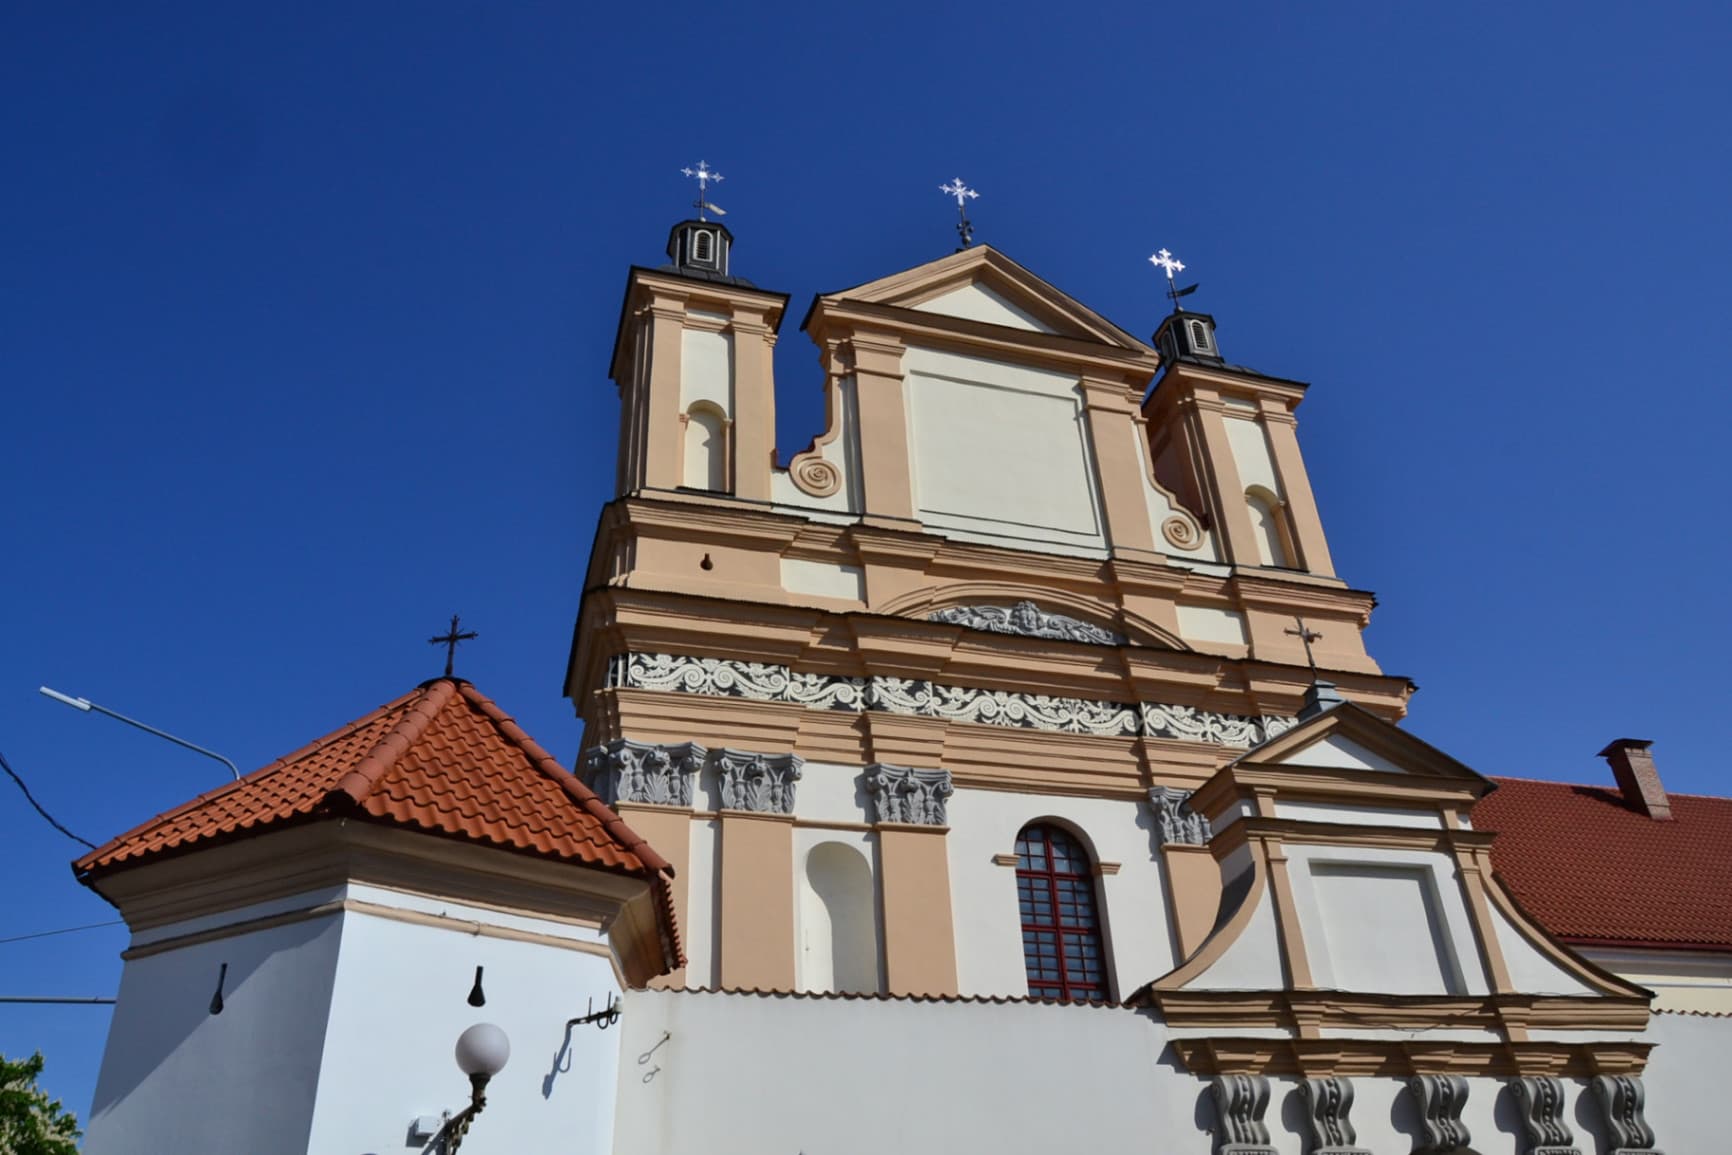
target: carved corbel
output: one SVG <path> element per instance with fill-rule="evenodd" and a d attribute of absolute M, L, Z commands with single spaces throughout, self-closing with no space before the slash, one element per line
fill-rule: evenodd
<path fill-rule="evenodd" d="M 1208 841 L 1210 833 L 1209 824 L 1205 817 L 1193 811 L 1188 803 L 1192 792 L 1165 786 L 1155 786 L 1149 790 L 1148 798 L 1156 814 L 1163 844 L 1205 845 Z"/>
<path fill-rule="evenodd" d="M 795 787 L 802 773 L 803 759 L 793 753 L 768 755 L 725 748 L 710 752 L 709 759 L 717 766 L 722 808 L 760 813 L 789 814 L 794 813 Z"/>
<path fill-rule="evenodd" d="M 1469 1085 L 1463 1076 L 1433 1075 L 1417 1075 L 1409 1079 L 1408 1088 L 1418 1106 L 1423 1137 L 1413 1150 L 1413 1155 L 1454 1155 L 1467 1149 L 1471 1141 L 1469 1130 L 1460 1118 L 1468 1096 Z"/>
<path fill-rule="evenodd" d="M 1307 1115 L 1307 1123 L 1311 1133 L 1310 1155 L 1372 1155 L 1367 1149 L 1356 1146 L 1356 1133 L 1349 1119 L 1354 1093 L 1350 1078 L 1332 1077 L 1306 1079 L 1302 1086 Z"/>
<path fill-rule="evenodd" d="M 867 767 L 864 776 L 867 791 L 874 798 L 877 821 L 935 826 L 948 826 L 946 801 L 954 792 L 950 771 L 940 769 L 921 770 L 876 763 Z"/>
<path fill-rule="evenodd" d="M 1610 1155 L 1661 1155 L 1654 1147 L 1655 1134 L 1644 1118 L 1645 1090 L 1641 1077 L 1632 1075 L 1604 1075 L 1593 1078 L 1591 1085 L 1602 1114 L 1611 1143 Z"/>
<path fill-rule="evenodd" d="M 1264 1076 L 1240 1075 L 1224 1075 L 1213 1078 L 1211 1088 L 1217 1108 L 1219 1155 L 1278 1155 L 1270 1143 L 1270 1133 L 1263 1120 L 1270 1098 L 1270 1081 Z"/>
<path fill-rule="evenodd" d="M 639 742 L 621 738 L 588 750 L 584 758 L 591 787 L 610 806 L 618 802 L 639 803 L 685 807 L 692 804 L 691 776 L 701 768 L 707 754 L 703 746 L 691 742 L 667 745 Z"/>
<path fill-rule="evenodd" d="M 1563 1084 L 1557 1077 L 1520 1077 L 1512 1081 L 1521 1106 L 1523 1126 L 1528 1140 L 1527 1155 L 1582 1155 L 1574 1143 L 1573 1133 L 1564 1118 L 1565 1100 Z"/>

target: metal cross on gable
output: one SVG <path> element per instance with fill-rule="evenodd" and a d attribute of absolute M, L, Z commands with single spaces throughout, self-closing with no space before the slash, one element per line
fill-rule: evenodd
<path fill-rule="evenodd" d="M 706 213 L 713 213 L 719 216 L 726 215 L 725 211 L 707 200 L 707 184 L 712 181 L 719 183 L 724 179 L 722 175 L 708 168 L 706 161 L 700 160 L 696 168 L 686 167 L 681 170 L 683 174 L 698 181 L 699 185 L 699 197 L 693 204 L 698 211 L 700 221 L 707 219 Z"/>
<path fill-rule="evenodd" d="M 1314 677 L 1317 671 L 1312 651 L 1312 642 L 1321 639 L 1322 635 L 1318 632 L 1309 629 L 1302 618 L 1296 616 L 1295 621 L 1299 627 L 1286 629 L 1283 633 L 1300 638 L 1304 646 L 1308 665 Z"/>
<path fill-rule="evenodd" d="M 959 216 L 957 228 L 961 241 L 958 251 L 970 246 L 972 239 L 972 225 L 966 214 L 966 205 L 968 200 L 978 198 L 979 193 L 966 185 L 960 177 L 956 177 L 949 183 L 938 186 L 941 192 L 956 199 Z"/>
<path fill-rule="evenodd" d="M 456 646 L 464 641 L 474 639 L 480 635 L 474 631 L 459 631 L 459 616 L 453 613 L 448 632 L 443 635 L 430 638 L 429 644 L 447 646 L 447 654 L 444 677 L 453 677 L 454 657 Z"/>

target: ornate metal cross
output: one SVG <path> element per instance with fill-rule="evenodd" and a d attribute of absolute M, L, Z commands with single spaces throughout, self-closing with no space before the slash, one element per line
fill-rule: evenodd
<path fill-rule="evenodd" d="M 959 220 L 957 228 L 961 241 L 958 251 L 969 246 L 972 240 L 972 225 L 966 215 L 966 204 L 968 200 L 978 198 L 978 192 L 966 186 L 960 177 L 956 177 L 948 184 L 939 185 L 941 193 L 955 197 L 958 206 Z"/>
<path fill-rule="evenodd" d="M 453 676 L 454 656 L 457 645 L 463 641 L 478 638 L 478 633 L 474 631 L 459 632 L 459 615 L 453 614 L 448 632 L 444 635 L 429 638 L 429 644 L 447 646 L 447 657 L 444 674 L 447 678 Z"/>
<path fill-rule="evenodd" d="M 1174 275 L 1187 267 L 1164 247 L 1149 258 L 1150 262 L 1165 272 L 1169 285 L 1167 295 L 1174 303 L 1175 312 L 1179 310 L 1178 299 L 1192 293 L 1199 287 L 1195 284 L 1180 289 L 1176 284 Z"/>
<path fill-rule="evenodd" d="M 1306 655 L 1309 668 L 1315 677 L 1317 670 L 1312 652 L 1311 643 L 1322 638 L 1321 634 L 1308 628 L 1302 618 L 1296 617 L 1297 629 L 1285 629 L 1284 634 L 1299 637 L 1304 645 Z"/>
<path fill-rule="evenodd" d="M 724 179 L 721 174 L 707 168 L 707 162 L 700 160 L 696 168 L 686 167 L 681 170 L 683 174 L 698 181 L 700 190 L 698 200 L 693 203 L 698 210 L 700 221 L 707 219 L 706 212 L 712 212 L 719 216 L 726 215 L 724 210 L 708 202 L 707 197 L 707 184 L 712 181 L 719 183 Z"/>

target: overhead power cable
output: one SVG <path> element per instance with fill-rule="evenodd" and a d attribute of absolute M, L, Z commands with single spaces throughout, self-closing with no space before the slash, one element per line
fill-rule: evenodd
<path fill-rule="evenodd" d="M 0 753 L 0 767 L 14 782 L 22 792 L 27 800 L 40 816 L 62 834 L 92 850 L 98 849 L 94 844 L 72 832 L 57 820 L 37 801 L 24 781 L 5 760 L 4 756 Z"/>
<path fill-rule="evenodd" d="M 0 938 L 0 945 L 2 945 L 108 927 L 122 924 L 123 920 L 116 919 L 98 923 L 33 933 L 4 938 Z"/>

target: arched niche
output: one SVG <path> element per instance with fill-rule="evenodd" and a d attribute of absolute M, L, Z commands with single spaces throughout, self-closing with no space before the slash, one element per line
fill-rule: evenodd
<path fill-rule="evenodd" d="M 709 402 L 699 402 L 692 405 L 685 415 L 682 483 L 685 487 L 720 492 L 727 490 L 726 449 L 726 418 L 719 408 Z"/>
<path fill-rule="evenodd" d="M 869 862 L 858 847 L 830 840 L 816 845 L 807 854 L 801 889 L 801 930 L 800 985 L 804 990 L 873 993 L 880 990 L 878 935 L 874 880 Z"/>

